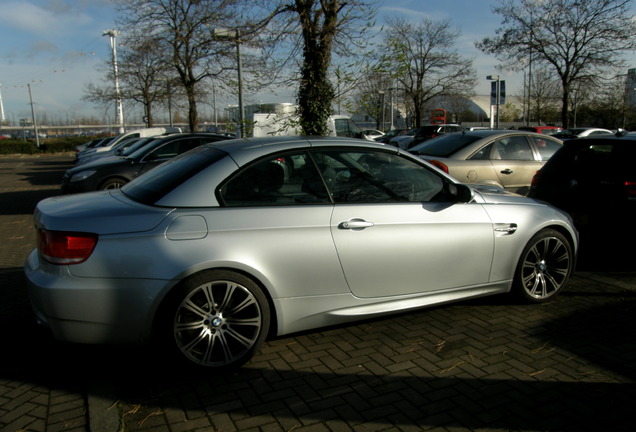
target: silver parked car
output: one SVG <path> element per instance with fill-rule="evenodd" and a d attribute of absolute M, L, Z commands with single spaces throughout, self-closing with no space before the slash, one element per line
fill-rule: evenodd
<path fill-rule="evenodd" d="M 432 163 L 463 183 L 492 185 L 504 188 L 508 191 L 524 195 L 528 192 L 533 175 L 562 145 L 562 141 L 547 135 L 524 131 L 506 130 L 476 130 L 449 134 L 431 139 L 413 147 L 409 151 Z"/>
<path fill-rule="evenodd" d="M 157 336 L 169 351 L 198 365 L 219 368 L 246 363 L 269 334 L 284 334 L 447 302 L 513 291 L 529 302 L 544 302 L 562 290 L 572 270 L 577 250 L 577 234 L 568 216 L 552 206 L 494 188 L 470 189 L 415 156 L 394 147 L 348 138 L 273 137 L 229 140 L 202 146 L 149 171 L 120 189 L 44 199 L 34 213 L 38 244 L 25 263 L 31 301 L 38 320 L 48 325 L 57 339 L 82 343 L 141 342 Z"/>

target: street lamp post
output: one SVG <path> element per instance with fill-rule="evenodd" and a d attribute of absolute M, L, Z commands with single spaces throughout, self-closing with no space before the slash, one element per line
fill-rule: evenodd
<path fill-rule="evenodd" d="M 40 147 L 39 136 L 35 112 L 30 83 L 28 85 L 27 83 L 28 89 L 31 108 L 32 119 L 34 128 L 34 132 L 36 140 L 36 147 L 38 148 Z"/>
<path fill-rule="evenodd" d="M 119 34 L 119 30 L 107 30 L 103 32 L 103 36 L 109 36 L 112 53 L 112 58 L 114 77 L 115 90 L 116 106 L 116 123 L 119 129 L 119 133 L 124 133 L 124 123 L 123 114 L 122 99 L 119 87 L 118 76 L 117 60 L 116 49 L 116 38 Z"/>
<path fill-rule="evenodd" d="M 225 28 L 213 28 L 213 35 L 221 39 L 226 39 L 235 41 L 236 45 L 238 90 L 239 125 L 239 137 L 243 137 L 245 125 L 244 116 L 243 89 L 242 78 L 242 64 L 240 46 L 240 35 L 239 31 Z"/>
<path fill-rule="evenodd" d="M 491 81 L 494 81 L 495 86 L 494 93 L 494 102 L 493 104 L 492 90 L 491 93 L 491 108 L 494 104 L 496 107 L 496 129 L 499 129 L 499 115 L 500 93 L 500 75 L 488 75 L 486 78 Z M 492 126 L 492 112 L 491 114 L 491 128 Z"/>
<path fill-rule="evenodd" d="M 385 92 L 383 91 L 379 91 L 379 94 L 381 98 L 381 110 L 382 110 L 381 115 L 381 119 L 382 125 L 380 130 L 385 131 Z"/>

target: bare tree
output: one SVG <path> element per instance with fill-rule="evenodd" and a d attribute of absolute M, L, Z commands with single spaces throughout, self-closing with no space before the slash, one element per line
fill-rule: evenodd
<path fill-rule="evenodd" d="M 170 82 L 175 79 L 169 75 L 174 72 L 166 61 L 160 42 L 154 37 L 133 33 L 127 35 L 124 41 L 119 71 L 119 75 L 122 82 L 122 93 L 125 98 L 139 103 L 143 106 L 146 124 L 150 127 L 154 125 L 154 119 L 152 107 L 154 103 L 160 102 L 173 95 L 167 95 L 171 88 Z"/>
<path fill-rule="evenodd" d="M 537 62 L 550 65 L 559 77 L 562 85 L 562 104 L 561 117 L 564 128 L 569 126 L 568 116 L 570 93 L 577 82 L 592 80 L 601 75 L 606 68 L 620 64 L 622 54 L 636 48 L 636 24 L 632 21 L 631 0 L 501 0 L 499 6 L 493 8 L 494 12 L 502 17 L 502 23 L 495 37 L 483 39 L 475 45 L 484 52 L 495 55 L 509 67 L 516 69 L 531 62 Z"/>
<path fill-rule="evenodd" d="M 389 77 L 379 71 L 370 70 L 360 82 L 353 97 L 353 103 L 358 113 L 366 115 L 370 117 L 375 121 L 377 129 L 384 129 L 385 125 L 382 123 L 387 120 L 386 111 L 387 103 L 390 103 L 391 82 Z"/>
<path fill-rule="evenodd" d="M 612 129 L 625 128 L 634 111 L 628 102 L 628 94 L 634 90 L 627 86 L 627 77 L 624 75 L 618 75 L 607 80 L 595 89 L 588 103 L 590 107 L 590 111 L 594 112 L 599 124 Z"/>
<path fill-rule="evenodd" d="M 153 39 L 160 50 L 164 52 L 165 60 L 175 71 L 184 90 L 188 103 L 188 121 L 190 130 L 194 131 L 198 128 L 199 118 L 197 107 L 197 86 L 206 78 L 220 74 L 224 68 L 222 59 L 234 54 L 227 44 L 220 43 L 214 32 L 215 27 L 223 26 L 236 28 L 239 0 L 215 0 L 201 1 L 179 0 L 121 0 L 118 6 L 118 15 L 123 26 Z M 214 57 L 217 63 L 209 63 Z"/>
<path fill-rule="evenodd" d="M 530 81 L 527 101 L 528 105 L 528 116 L 530 121 L 534 120 L 540 125 L 544 122 L 555 122 L 554 114 L 558 112 L 558 108 L 560 97 L 560 83 L 550 71 L 545 68 L 542 68 L 537 70 L 533 71 Z"/>
<path fill-rule="evenodd" d="M 472 60 L 460 56 L 453 47 L 460 33 L 446 21 L 439 22 L 424 18 L 419 24 L 413 24 L 401 19 L 391 19 L 385 33 L 383 65 L 385 70 L 393 75 L 407 98 L 411 99 L 414 112 L 414 126 L 420 126 L 425 118 L 424 112 L 428 102 L 445 95 L 470 95 L 476 83 L 476 73 L 472 65 Z"/>

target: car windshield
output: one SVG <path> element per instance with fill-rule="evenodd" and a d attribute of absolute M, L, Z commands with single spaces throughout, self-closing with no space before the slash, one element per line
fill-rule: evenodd
<path fill-rule="evenodd" d="M 409 152 L 419 155 L 423 155 L 441 157 L 448 157 L 457 151 L 482 138 L 482 137 L 469 134 L 462 132 L 443 135 L 424 142 L 410 149 Z"/>
<path fill-rule="evenodd" d="M 121 190 L 125 195 L 138 202 L 149 205 L 152 205 L 175 188 L 191 177 L 205 168 L 226 156 L 225 152 L 214 148 L 208 145 L 204 145 L 171 159 L 125 185 Z"/>

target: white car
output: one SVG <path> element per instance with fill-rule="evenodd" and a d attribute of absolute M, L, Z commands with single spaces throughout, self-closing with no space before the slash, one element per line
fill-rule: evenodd
<path fill-rule="evenodd" d="M 565 129 L 560 132 L 553 134 L 552 136 L 559 139 L 563 140 L 572 139 L 590 136 L 603 135 L 613 134 L 613 132 L 607 129 L 599 128 L 590 128 L 585 127 L 581 128 L 573 128 Z"/>

